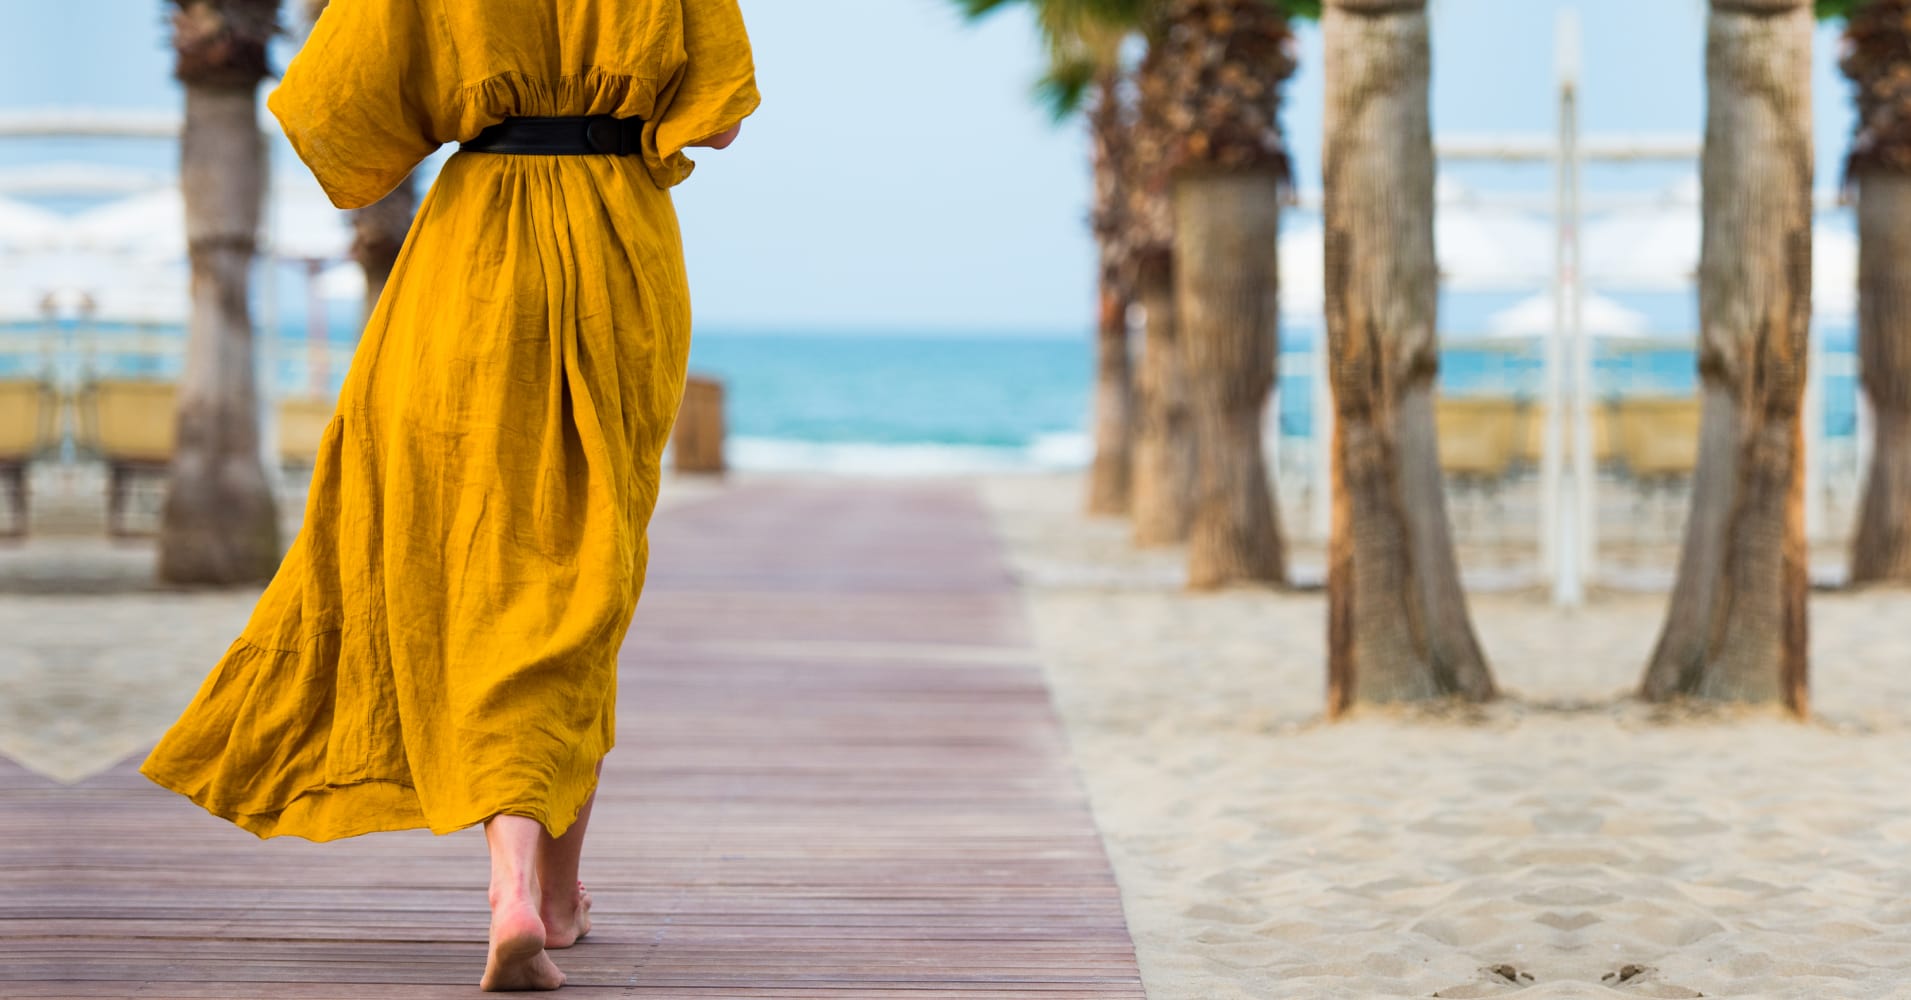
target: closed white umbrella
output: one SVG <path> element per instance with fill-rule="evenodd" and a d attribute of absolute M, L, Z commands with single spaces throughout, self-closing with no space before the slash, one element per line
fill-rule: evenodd
<path fill-rule="evenodd" d="M 75 216 L 64 245 L 86 252 L 121 254 L 151 260 L 183 260 L 187 254 L 183 198 L 177 188 L 167 187 L 109 203 Z M 350 253 L 351 235 L 346 215 L 332 206 L 313 182 L 306 186 L 287 183 L 287 190 L 275 192 L 270 210 L 277 218 L 278 256 L 335 259 Z"/>
<path fill-rule="evenodd" d="M 1848 228 L 1827 223 L 1816 226 L 1813 232 L 1813 312 L 1821 319 L 1849 321 L 1856 316 L 1858 292 L 1858 239 Z"/>
<path fill-rule="evenodd" d="M 1485 336 L 1492 339 L 1515 339 L 1544 337 L 1554 334 L 1558 316 L 1552 292 L 1546 292 L 1529 298 L 1489 317 Z M 1593 338 L 1641 338 L 1649 335 L 1649 324 L 1646 316 L 1603 296 L 1587 293 L 1582 295 L 1582 332 Z"/>

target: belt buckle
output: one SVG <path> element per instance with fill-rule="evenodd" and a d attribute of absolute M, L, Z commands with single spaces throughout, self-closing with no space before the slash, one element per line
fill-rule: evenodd
<path fill-rule="evenodd" d="M 610 116 L 600 116 L 591 118 L 586 126 L 585 137 L 589 145 L 598 153 L 619 156 L 631 155 L 639 150 L 641 132 L 634 139 L 633 134 L 636 130 L 629 127 L 632 123 Z"/>

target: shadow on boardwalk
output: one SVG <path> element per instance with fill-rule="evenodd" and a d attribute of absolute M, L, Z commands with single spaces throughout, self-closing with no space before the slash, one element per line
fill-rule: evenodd
<path fill-rule="evenodd" d="M 609 758 L 584 869 L 598 902 L 595 934 L 561 959 L 575 992 L 635 997 L 1142 997 L 1118 893 L 1030 650 L 1018 599 L 987 519 L 969 491 L 956 488 L 759 485 L 726 490 L 659 515 L 649 587 L 622 662 L 618 747 Z M 76 785 L 61 785 L 0 758 L 0 995 L 11 997 L 431 997 L 475 994 L 487 921 L 482 836 L 382 835 L 320 847 L 296 841 L 259 842 L 141 780 L 133 758 Z"/>

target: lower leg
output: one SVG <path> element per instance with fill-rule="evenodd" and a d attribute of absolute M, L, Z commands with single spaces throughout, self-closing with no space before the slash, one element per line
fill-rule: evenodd
<path fill-rule="evenodd" d="M 484 825 L 491 858 L 490 904 L 491 908 L 490 949 L 481 988 L 488 991 L 550 990 L 563 985 L 564 977 L 545 952 L 545 927 L 539 912 L 540 888 L 537 865 L 540 841 L 549 839 L 539 822 L 522 816 L 498 815 Z"/>
<path fill-rule="evenodd" d="M 595 799 L 594 791 L 581 808 L 574 822 L 560 838 L 541 836 L 537 851 L 536 872 L 540 889 L 540 915 L 546 927 L 546 947 L 567 949 L 590 930 L 590 897 L 578 877 L 583 845 Z M 597 770 L 601 777 L 601 760 Z"/>

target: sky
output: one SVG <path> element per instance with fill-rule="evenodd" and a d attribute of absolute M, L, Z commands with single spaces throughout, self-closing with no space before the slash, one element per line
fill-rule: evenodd
<path fill-rule="evenodd" d="M 1094 252 L 1088 234 L 1087 146 L 1080 122 L 1054 124 L 1030 97 L 1043 54 L 1027 15 L 1012 10 L 976 26 L 964 23 L 949 0 L 740 0 L 755 46 L 764 105 L 727 152 L 700 151 L 698 174 L 677 191 L 699 325 L 706 330 L 1056 333 L 1085 331 L 1092 317 Z M 1582 130 L 1591 135 L 1630 132 L 1698 134 L 1703 122 L 1704 0 L 1433 0 L 1435 133 L 1550 134 L 1555 128 L 1555 25 L 1561 9 L 1575 8 L 1583 28 Z M 161 0 L 2 0 L 10 30 L 0 37 L 0 112 L 70 106 L 156 110 L 178 109 Z M 1304 191 L 1319 188 L 1322 81 L 1319 33 L 1301 29 L 1301 67 L 1289 88 L 1283 118 Z M 1836 70 L 1836 28 L 1819 28 L 1813 85 L 1821 188 L 1835 187 L 1851 124 L 1848 86 Z M 0 167 L 83 157 L 169 170 L 174 152 L 153 143 L 34 144 L 0 139 Z M 1587 181 L 1594 190 L 1652 191 L 1693 171 L 1690 167 L 1591 168 Z M 1453 172 L 1473 188 L 1543 191 L 1551 181 L 1544 167 L 1467 168 Z M 288 147 L 280 146 L 278 166 L 297 169 Z"/>

